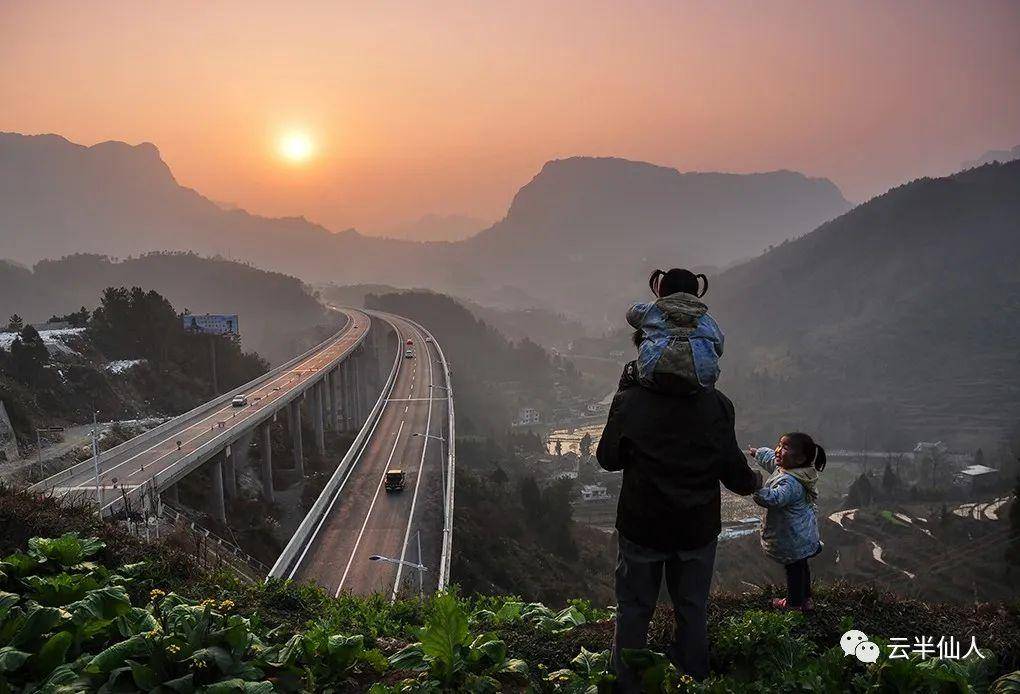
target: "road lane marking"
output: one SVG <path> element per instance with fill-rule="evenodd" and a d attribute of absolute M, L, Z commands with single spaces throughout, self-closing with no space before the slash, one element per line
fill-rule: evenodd
<path fill-rule="evenodd" d="M 214 429 L 205 429 L 203 426 L 201 432 L 195 436 L 182 442 L 182 448 L 179 450 L 171 450 L 148 462 L 149 467 L 158 465 L 160 462 L 178 452 L 183 452 L 185 453 L 185 457 L 198 450 L 201 446 L 214 440 L 218 437 L 235 429 L 238 424 L 242 424 L 256 415 L 267 405 L 278 400 L 283 396 L 293 391 L 293 387 L 285 391 L 281 391 L 281 396 L 271 400 L 267 397 L 263 399 L 263 404 L 252 410 L 246 411 L 240 419 L 231 423 L 229 427 L 224 428 L 222 432 Z M 150 475 L 145 476 L 142 481 L 143 483 L 156 478 L 161 474 L 173 469 L 180 464 L 180 459 L 178 459 L 155 471 Z M 105 479 L 107 475 L 128 462 L 132 459 L 150 451 L 160 446 L 159 443 L 118 464 L 103 470 L 101 479 Z M 189 451 L 183 451 L 183 447 L 192 443 L 208 435 L 211 431 L 215 432 L 209 440 Z M 212 416 L 178 432 L 178 436 L 183 436 L 187 432 L 193 431 L 198 425 L 220 413 L 215 413 Z M 115 498 L 103 506 L 104 511 L 117 504 L 121 499 Z M 136 471 L 127 473 L 126 479 L 139 472 L 144 472 L 145 469 L 143 465 Z M 313 373 L 310 369 L 308 373 Z M 236 415 L 232 419 L 236 419 Z M 167 439 L 164 442 L 171 440 Z"/>
<path fill-rule="evenodd" d="M 294 387 L 302 382 L 299 378 L 299 382 L 286 391 L 279 391 L 282 395 L 272 400 L 269 397 L 263 398 L 263 404 L 257 408 L 244 411 L 244 416 L 239 420 L 232 423 L 221 432 L 216 432 L 209 441 L 215 440 L 219 436 L 236 428 L 238 424 L 243 423 L 257 414 L 269 404 L 278 400 L 283 396 L 293 391 Z M 158 447 L 174 437 L 170 437 L 146 450 L 139 453 L 111 467 L 107 468 L 102 471 L 101 479 L 105 479 L 109 473 L 133 459 Z M 143 481 L 144 482 L 157 477 L 160 474 L 170 470 L 177 466 L 181 461 L 178 459 L 170 464 L 157 470 L 151 475 L 146 476 Z M 177 435 L 183 435 L 187 432 L 192 431 L 199 425 L 222 412 L 226 412 L 228 408 L 224 408 L 210 416 L 186 428 L 179 431 Z M 182 441 L 182 452 L 184 445 L 190 444 L 205 436 L 216 429 L 207 430 L 202 426 L 202 432 L 186 441 Z M 152 460 L 147 463 L 152 466 L 156 465 L 166 458 L 180 451 L 176 450 L 172 450 Z M 118 503 L 121 499 L 115 498 L 103 506 L 104 511 Z M 321 366 L 314 369 L 308 369 L 306 373 L 311 374 L 321 372 Z M 144 466 L 135 471 L 129 473 L 125 479 L 130 478 L 133 474 L 144 471 Z M 189 455 L 205 444 L 201 445 L 188 452 L 184 455 Z M 305 382 L 310 378 L 304 378 Z M 274 383 L 276 379 L 268 384 Z M 143 485 L 134 485 L 137 487 Z M 253 391 L 255 393 L 260 391 Z"/>
<path fill-rule="evenodd" d="M 429 400 L 442 401 L 447 401 L 445 397 L 441 398 L 433 397 L 434 398 L 422 397 L 408 397 L 406 398 L 388 398 L 387 401 L 399 401 L 403 402 L 414 401 L 425 401 Z"/>
<path fill-rule="evenodd" d="M 391 596 L 391 602 L 395 602 L 406 555 L 406 549 L 414 519 L 414 511 L 421 481 L 424 475 L 424 465 L 429 437 L 431 430 L 432 401 L 430 397 L 428 404 L 427 417 L 425 432 L 426 436 L 419 437 L 423 440 L 421 457 L 405 534 L 401 549 L 400 562 L 397 566 L 397 572 Z M 433 383 L 432 362 L 430 357 L 429 362 L 429 382 Z M 424 338 L 419 332 L 419 338 Z"/>
<path fill-rule="evenodd" d="M 350 344 L 351 336 L 346 331 L 336 341 L 291 371 L 282 373 L 248 394 L 253 395 L 263 392 L 268 393 L 260 399 L 261 404 L 254 409 L 248 408 L 242 410 L 243 416 L 222 431 L 214 434 L 210 441 L 242 424 L 260 412 L 268 405 L 291 393 L 303 382 L 311 380 L 321 372 L 325 363 L 329 363 L 338 357 L 328 353 L 336 352 L 338 347 L 341 354 Z M 233 406 L 226 406 L 191 424 L 168 437 L 114 465 L 101 469 L 101 478 L 105 479 L 110 473 L 138 457 L 166 444 L 173 446 L 171 442 L 177 437 L 193 431 L 211 419 L 233 410 Z M 301 377 L 286 390 L 265 390 L 296 371 L 303 371 L 306 375 Z M 144 482 L 172 469 L 180 463 L 179 459 L 169 465 L 161 468 L 145 478 Z M 166 458 L 178 453 L 178 449 L 173 449 L 148 462 L 149 466 L 157 465 Z M 189 444 L 207 435 L 211 431 L 202 426 L 202 432 L 181 444 Z M 103 506 L 104 511 L 118 503 L 121 499 L 116 498 Z M 273 392 L 279 392 L 278 397 L 272 398 Z M 128 479 L 135 473 L 128 473 Z M 134 472 L 143 472 L 142 468 Z M 195 452 L 190 450 L 186 455 Z"/>
<path fill-rule="evenodd" d="M 315 529 L 303 548 L 302 552 L 287 578 L 292 579 L 301 566 L 308 551 L 314 543 L 320 529 L 330 515 L 346 484 L 359 464 L 363 455 L 369 446 L 370 440 L 383 417 L 385 408 L 380 414 L 362 445 L 362 449 L 358 453 L 356 459 L 352 462 L 348 471 Z"/>
<path fill-rule="evenodd" d="M 400 439 L 400 434 L 404 426 L 404 422 L 402 419 L 390 453 L 371 503 L 364 520 L 346 566 L 334 596 L 338 598 L 357 552 L 365 530 L 370 519 L 380 491 L 382 488 L 394 454 Z"/>
<path fill-rule="evenodd" d="M 165 444 L 169 443 L 178 436 L 182 436 L 207 422 L 211 419 L 227 412 L 233 411 L 233 407 L 228 405 L 212 412 L 206 417 L 197 421 L 178 431 L 176 435 L 172 435 L 110 467 L 101 469 L 101 476 L 105 476 L 127 463 Z M 272 380 L 265 383 L 248 395 L 255 395 L 297 371 L 304 371 L 308 374 L 317 373 L 321 370 L 321 363 L 311 368 L 311 362 L 322 357 L 324 353 L 333 348 L 339 346 L 348 336 L 346 331 L 341 337 L 305 362 L 290 371 L 280 374 Z M 292 392 L 302 380 L 306 381 L 310 378 L 298 376 L 298 381 L 285 391 L 268 391 L 278 392 L 282 395 Z M 264 397 L 265 402 L 257 408 L 246 413 L 242 420 L 246 420 L 253 414 L 264 408 L 270 401 Z M 178 451 L 174 449 L 153 460 L 149 464 L 154 464 Z M 209 432 L 203 427 L 202 433 L 182 443 L 191 443 Z M 233 429 L 236 423 L 228 427 Z M 277 397 L 273 401 L 281 399 Z"/>
<path fill-rule="evenodd" d="M 383 407 L 371 429 L 362 444 L 362 448 L 352 462 L 348 471 L 315 528 L 290 572 L 288 578 L 293 579 L 298 570 L 302 566 L 305 556 L 314 543 L 321 528 L 331 513 L 337 501 L 341 496 L 342 492 L 351 476 L 358 467 L 365 452 L 369 448 L 370 441 L 383 418 L 388 402 L 384 402 Z M 391 386 L 391 392 L 395 387 L 400 378 L 403 362 L 398 362 L 398 372 Z M 399 333 L 399 329 L 394 325 L 394 329 Z"/>

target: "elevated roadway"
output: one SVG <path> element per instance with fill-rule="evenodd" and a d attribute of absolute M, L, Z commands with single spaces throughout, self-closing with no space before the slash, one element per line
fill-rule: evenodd
<path fill-rule="evenodd" d="M 448 414 L 446 373 L 436 344 L 417 325 L 396 316 L 386 316 L 396 329 L 402 344 L 413 341 L 414 358 L 399 357 L 394 378 L 384 395 L 378 415 L 334 490 L 327 489 L 323 512 L 303 537 L 295 536 L 296 545 L 274 568 L 274 575 L 318 584 L 336 596 L 345 591 L 358 594 L 381 593 L 391 596 L 434 591 L 439 582 L 444 523 L 444 495 L 447 484 L 445 468 L 449 456 L 446 445 Z M 386 492 L 384 484 L 386 471 L 399 468 L 405 475 L 405 488 L 400 492 Z M 411 565 L 422 565 L 427 570 L 420 572 Z M 372 555 L 386 558 L 372 561 Z"/>
<path fill-rule="evenodd" d="M 304 354 L 252 381 L 101 454 L 98 461 L 98 473 L 91 459 L 40 482 L 34 488 L 59 494 L 74 492 L 95 496 L 97 489 L 104 514 L 114 512 L 146 486 L 156 493 L 167 491 L 178 481 L 214 457 L 216 465 L 226 464 L 227 471 L 214 476 L 214 486 L 219 487 L 219 507 L 215 513 L 223 518 L 224 485 L 229 496 L 233 473 L 230 446 L 241 440 L 249 441 L 258 427 L 269 422 L 283 409 L 295 420 L 296 463 L 300 466 L 301 447 L 299 402 L 310 391 L 314 401 L 310 410 L 318 432 L 336 421 L 337 413 L 356 418 L 363 407 L 363 398 L 357 397 L 358 371 L 352 368 L 342 374 L 345 363 L 363 343 L 370 327 L 370 317 L 359 311 L 343 310 L 345 322 L 337 333 Z M 272 499 L 271 461 L 264 460 L 263 483 Z M 245 395 L 248 404 L 238 407 L 230 403 L 236 395 Z M 339 393 L 339 408 L 337 390 L 342 384 L 350 386 Z M 226 452 L 224 461 L 216 456 Z"/>

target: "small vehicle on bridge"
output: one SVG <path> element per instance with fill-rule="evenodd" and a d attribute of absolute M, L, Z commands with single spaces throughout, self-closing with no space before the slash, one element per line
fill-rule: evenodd
<path fill-rule="evenodd" d="M 385 478 L 385 488 L 387 492 L 399 492 L 403 490 L 405 485 L 405 474 L 402 470 L 396 469 L 392 469 L 387 471 Z"/>
<path fill-rule="evenodd" d="M 245 394 L 235 395 L 230 404 L 234 407 L 243 407 L 248 405 L 248 399 Z"/>
<path fill-rule="evenodd" d="M 410 359 L 414 358 L 414 353 L 412 348 L 408 347 L 405 351 L 404 356 L 406 359 Z"/>

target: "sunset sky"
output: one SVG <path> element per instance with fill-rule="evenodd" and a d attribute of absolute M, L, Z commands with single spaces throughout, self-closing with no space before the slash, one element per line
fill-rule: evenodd
<path fill-rule="evenodd" d="M 1020 145 L 1020 2 L 834 2 L 406 2 L 276 2 L 209 0 L 186 2 L 0 0 L 0 131 L 59 134 L 84 145 L 110 139 L 155 143 L 180 182 L 212 198 L 267 215 L 302 215 L 337 230 L 352 226 L 371 234 L 429 213 L 470 215 L 492 222 L 503 215 L 514 193 L 550 159 L 576 155 L 616 155 L 689 170 L 758 171 L 786 168 L 832 179 L 850 200 L 860 201 L 913 177 L 946 173 L 989 149 Z"/>

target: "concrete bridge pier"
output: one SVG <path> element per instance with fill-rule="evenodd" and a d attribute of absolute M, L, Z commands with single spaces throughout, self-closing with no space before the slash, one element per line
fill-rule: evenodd
<path fill-rule="evenodd" d="M 350 361 L 348 360 L 341 363 L 340 384 L 341 409 L 340 424 L 341 430 L 348 431 L 351 429 L 350 404 Z"/>
<path fill-rule="evenodd" d="M 326 429 L 332 431 L 336 429 L 336 391 L 335 376 L 338 369 L 334 369 L 326 374 L 326 384 L 328 399 L 328 417 L 326 423 Z"/>
<path fill-rule="evenodd" d="M 299 398 L 292 401 L 288 407 L 288 422 L 292 439 L 292 445 L 294 460 L 294 466 L 300 476 L 304 476 L 303 454 L 301 424 L 301 417 L 300 400 Z"/>
<path fill-rule="evenodd" d="M 372 404 L 369 397 L 371 390 L 374 386 L 372 381 L 373 357 L 368 347 L 362 345 L 363 362 L 361 387 L 362 409 L 365 421 L 367 421 Z"/>
<path fill-rule="evenodd" d="M 234 454 L 234 449 L 238 446 L 236 441 L 227 446 L 224 452 L 224 487 L 226 496 L 230 498 L 236 498 L 237 494 L 236 471 L 236 458 Z"/>
<path fill-rule="evenodd" d="M 355 394 L 357 378 L 357 370 L 356 355 L 352 355 L 349 364 L 350 371 L 348 377 L 348 389 L 349 411 L 348 425 L 351 430 L 355 432 L 358 428 L 358 417 L 357 404 Z"/>
<path fill-rule="evenodd" d="M 238 439 L 231 444 L 229 460 L 230 475 L 227 482 L 231 489 L 229 495 L 233 498 L 237 498 L 237 478 L 238 470 L 247 464 L 250 447 L 254 432 L 249 432 Z"/>
<path fill-rule="evenodd" d="M 358 428 L 358 418 L 359 416 L 356 396 L 357 372 L 358 371 L 353 354 L 348 365 L 350 370 L 348 376 L 347 393 L 349 417 L 348 418 L 348 425 L 351 431 L 356 431 Z"/>
<path fill-rule="evenodd" d="M 362 397 L 362 372 L 360 360 L 354 370 L 354 382 L 353 387 L 354 407 L 355 417 L 354 428 L 359 430 L 365 418 L 364 405 Z"/>
<path fill-rule="evenodd" d="M 226 524 L 226 511 L 224 491 L 224 472 L 222 459 L 218 455 L 211 460 L 211 473 L 213 485 L 212 508 L 213 517 L 222 523 Z"/>
<path fill-rule="evenodd" d="M 335 392 L 336 405 L 335 414 L 335 425 L 338 432 L 344 431 L 344 418 L 345 414 L 344 405 L 343 376 L 343 363 L 338 365 L 333 377 L 333 381 Z"/>
<path fill-rule="evenodd" d="M 271 425 L 273 420 L 268 420 L 262 427 L 262 487 L 263 497 L 270 502 L 274 502 L 274 495 L 272 471 Z"/>
<path fill-rule="evenodd" d="M 315 435 L 316 449 L 320 455 L 325 455 L 323 402 L 324 400 L 324 381 L 320 380 L 312 386 L 312 416 Z"/>

